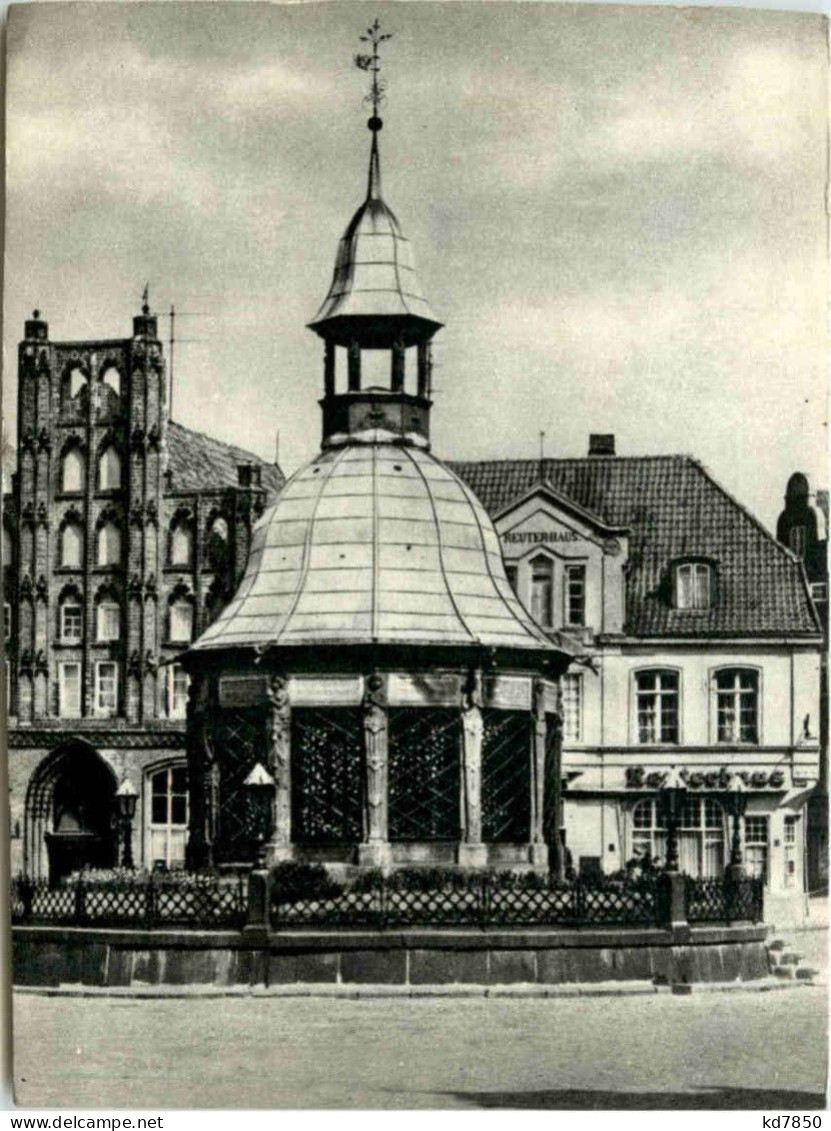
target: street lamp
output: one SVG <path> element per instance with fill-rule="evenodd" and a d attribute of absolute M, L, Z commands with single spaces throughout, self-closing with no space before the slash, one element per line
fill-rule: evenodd
<path fill-rule="evenodd" d="M 247 776 L 243 784 L 249 792 L 254 813 L 256 852 L 255 866 L 260 869 L 265 867 L 266 841 L 271 832 L 273 801 L 273 793 L 276 785 L 275 780 L 259 761 Z"/>
<path fill-rule="evenodd" d="M 737 772 L 732 778 L 730 785 L 730 805 L 732 820 L 732 835 L 729 868 L 729 873 L 732 879 L 741 879 L 744 875 L 744 870 L 741 837 L 741 820 L 745 812 L 747 801 L 746 787 L 741 776 Z"/>
<path fill-rule="evenodd" d="M 676 767 L 671 766 L 660 792 L 660 802 L 667 831 L 667 842 L 665 871 L 669 873 L 677 873 L 679 869 L 678 844 L 677 831 L 680 824 L 687 791 L 687 786 Z"/>
<path fill-rule="evenodd" d="M 118 788 L 115 795 L 117 817 L 123 840 L 122 866 L 131 870 L 135 867 L 132 852 L 132 823 L 135 816 L 138 797 L 138 792 L 129 780 L 124 778 Z"/>

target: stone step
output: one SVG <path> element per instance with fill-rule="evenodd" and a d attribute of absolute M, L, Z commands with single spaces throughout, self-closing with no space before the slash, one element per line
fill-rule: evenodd
<path fill-rule="evenodd" d="M 799 966 L 802 960 L 803 955 L 790 951 L 781 954 L 779 961 L 781 965 Z"/>
<path fill-rule="evenodd" d="M 788 965 L 776 965 L 773 970 L 774 975 L 780 978 L 794 980 L 796 967 Z"/>

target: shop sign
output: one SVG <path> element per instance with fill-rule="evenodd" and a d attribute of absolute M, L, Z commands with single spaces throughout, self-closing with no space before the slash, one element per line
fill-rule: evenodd
<path fill-rule="evenodd" d="M 574 531 L 561 530 L 559 531 L 511 531 L 502 535 L 502 539 L 506 544 L 573 543 L 580 541 L 580 536 Z"/>
<path fill-rule="evenodd" d="M 783 770 L 759 771 L 732 770 L 724 765 L 719 770 L 701 771 L 680 770 L 679 775 L 690 790 L 730 790 L 733 776 L 737 774 L 746 788 L 758 790 L 784 788 L 785 776 Z M 626 767 L 625 776 L 625 787 L 635 789 L 658 789 L 662 788 L 668 776 L 668 771 L 648 771 L 642 766 Z"/>

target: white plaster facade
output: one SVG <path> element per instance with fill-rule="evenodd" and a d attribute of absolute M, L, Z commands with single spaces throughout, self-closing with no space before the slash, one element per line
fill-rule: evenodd
<path fill-rule="evenodd" d="M 730 783 L 740 773 L 747 788 L 744 855 L 749 869 L 764 875 L 770 891 L 803 891 L 807 795 L 818 779 L 820 640 L 801 637 L 636 637 L 625 635 L 625 578 L 630 543 L 625 530 L 612 528 L 542 486 L 494 518 L 507 568 L 522 602 L 540 618 L 540 597 L 532 594 L 534 567 L 545 559 L 551 566 L 551 591 L 547 629 L 564 632 L 581 641 L 582 653 L 566 678 L 563 772 L 569 783 L 564 806 L 566 841 L 577 871 L 600 867 L 606 873 L 622 867 L 638 850 L 634 810 L 639 801 L 654 797 L 662 776 L 673 766 L 686 773 L 689 795 L 719 803 L 709 808 L 710 833 L 702 827 L 698 854 L 691 829 L 686 865 L 706 875 L 728 860 L 732 825 Z M 752 742 L 719 742 L 715 676 L 722 669 L 751 670 L 756 673 L 757 740 Z M 637 675 L 645 671 L 663 671 L 677 674 L 677 720 L 675 741 L 642 741 L 637 714 Z M 579 562 L 584 568 L 583 624 L 568 624 L 567 567 Z"/>

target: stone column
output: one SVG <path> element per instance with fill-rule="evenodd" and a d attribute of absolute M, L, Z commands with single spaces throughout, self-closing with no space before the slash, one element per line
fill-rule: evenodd
<path fill-rule="evenodd" d="M 336 362 L 335 345 L 333 341 L 326 339 L 324 349 L 324 394 L 326 398 L 335 395 L 336 383 Z"/>
<path fill-rule="evenodd" d="M 424 398 L 429 398 L 431 391 L 431 373 L 432 367 L 431 342 L 419 343 L 417 354 L 418 360 L 418 396 Z"/>
<path fill-rule="evenodd" d="M 480 671 L 470 671 L 463 694 L 462 711 L 462 795 L 461 800 L 462 832 L 458 850 L 458 864 L 480 867 L 487 865 L 487 848 L 482 839 L 481 775 L 483 734 L 482 699 L 482 679 Z"/>
<path fill-rule="evenodd" d="M 291 835 L 291 712 L 287 678 L 281 674 L 274 674 L 270 680 L 267 695 L 269 749 L 267 755 L 267 766 L 275 781 L 272 833 L 268 846 L 267 859 L 273 864 L 291 859 L 293 854 Z"/>
<path fill-rule="evenodd" d="M 361 386 L 361 353 L 359 344 L 353 340 L 349 345 L 348 350 L 348 387 L 349 391 L 359 391 Z"/>
<path fill-rule="evenodd" d="M 405 383 L 405 346 L 400 342 L 396 342 L 392 348 L 391 379 L 391 392 L 403 392 Z"/>
<path fill-rule="evenodd" d="M 549 863 L 545 824 L 546 776 L 546 740 L 547 734 L 545 704 L 545 685 L 541 679 L 534 682 L 533 695 L 531 755 L 531 809 L 529 859 L 532 864 L 541 868 L 547 868 Z"/>
<path fill-rule="evenodd" d="M 384 679 L 379 673 L 373 673 L 366 677 L 363 703 L 365 747 L 364 838 L 358 849 L 358 864 L 384 869 L 391 864 L 391 855 L 388 837 L 388 723 L 386 689 Z"/>

